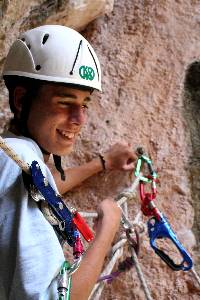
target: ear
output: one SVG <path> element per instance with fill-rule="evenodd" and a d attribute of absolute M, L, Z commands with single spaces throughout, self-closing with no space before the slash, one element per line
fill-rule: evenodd
<path fill-rule="evenodd" d="M 17 86 L 14 91 L 14 105 L 17 113 L 17 117 L 19 117 L 22 109 L 22 103 L 23 105 L 22 101 L 23 97 L 26 93 L 26 89 L 25 88 L 21 86 Z"/>

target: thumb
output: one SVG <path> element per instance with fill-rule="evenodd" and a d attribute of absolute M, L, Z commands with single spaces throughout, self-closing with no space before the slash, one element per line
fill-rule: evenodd
<path fill-rule="evenodd" d="M 135 164 L 133 161 L 132 163 L 124 165 L 122 168 L 123 170 L 128 171 L 133 170 L 135 168 Z"/>

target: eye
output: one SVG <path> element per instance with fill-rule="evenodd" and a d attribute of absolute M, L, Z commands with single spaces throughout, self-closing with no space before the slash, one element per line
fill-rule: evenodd
<path fill-rule="evenodd" d="M 58 103 L 64 106 L 69 106 L 71 104 L 65 101 L 59 101 Z"/>

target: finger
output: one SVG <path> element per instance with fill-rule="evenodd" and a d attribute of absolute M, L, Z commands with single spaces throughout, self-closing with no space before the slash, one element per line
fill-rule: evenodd
<path fill-rule="evenodd" d="M 133 161 L 137 160 L 137 156 L 133 151 L 129 150 L 127 153 L 128 157 L 129 155 L 129 160 Z"/>

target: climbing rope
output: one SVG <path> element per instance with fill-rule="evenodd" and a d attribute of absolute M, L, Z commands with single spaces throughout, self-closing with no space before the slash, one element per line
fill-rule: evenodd
<path fill-rule="evenodd" d="M 0 136 L 0 148 L 3 149 L 6 154 L 13 160 L 17 163 L 17 164 L 25 173 L 30 174 L 30 166 L 19 157 L 20 156 L 16 154 L 14 150 L 5 143 L 4 139 Z"/>
<path fill-rule="evenodd" d="M 106 266 L 102 273 L 101 274 L 102 277 L 106 275 L 111 273 L 117 261 L 122 257 L 123 253 L 123 248 L 119 248 L 112 257 L 110 261 Z M 96 284 L 93 289 L 88 300 L 97 300 L 101 299 L 101 295 L 104 287 L 104 281 L 101 281 Z"/>
<path fill-rule="evenodd" d="M 142 271 L 136 254 L 134 249 L 132 249 L 132 258 L 134 262 L 135 267 L 137 272 L 138 277 L 140 281 L 146 297 L 146 300 L 152 300 L 153 298 L 151 296 L 150 291 L 148 287 Z"/>
<path fill-rule="evenodd" d="M 191 269 L 191 271 L 197 281 L 200 287 L 200 277 L 195 270 L 194 267 Z"/>
<path fill-rule="evenodd" d="M 130 238 L 127 234 L 125 238 L 120 239 L 111 249 L 112 257 L 110 261 L 105 268 L 101 274 L 99 280 L 93 289 L 90 295 L 89 300 L 99 300 L 101 296 L 106 280 L 111 280 L 118 276 L 121 273 L 122 269 L 126 270 L 131 268 L 133 265 L 136 267 L 136 271 L 145 295 L 146 300 L 152 300 L 148 286 L 138 260 L 135 250 L 133 246 L 131 236 Z M 139 183 L 140 179 L 137 177 L 131 186 L 131 187 L 125 190 L 117 196 L 116 200 L 118 205 L 122 205 L 128 201 L 136 197 L 135 191 Z M 138 220 L 142 217 L 140 212 L 132 223 L 128 218 L 126 211 L 126 215 L 122 209 L 122 217 L 121 222 L 125 230 L 129 230 L 132 232 L 133 228 L 138 228 L 142 231 L 144 231 L 144 224 Z M 126 258 L 119 266 L 119 271 L 111 273 L 117 261 L 122 257 L 123 253 L 123 247 L 127 242 L 127 240 L 130 245 L 131 251 L 131 258 Z M 93 212 L 92 214 L 86 213 L 81 213 L 81 215 L 89 217 L 95 217 L 98 215 Z"/>

